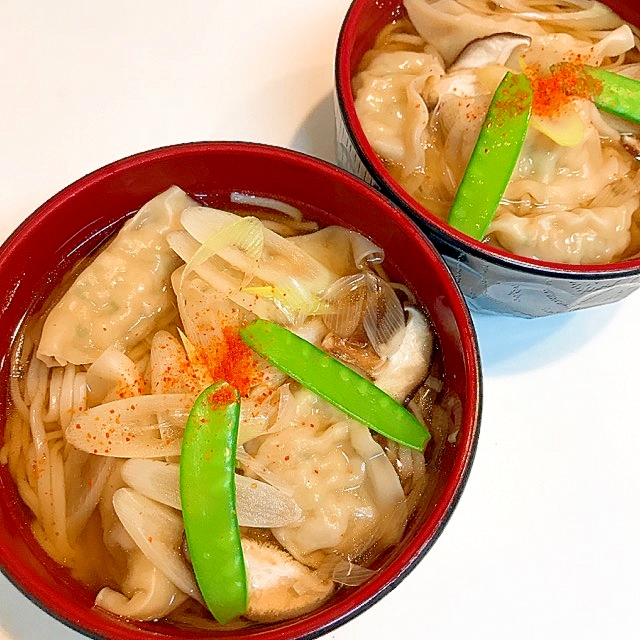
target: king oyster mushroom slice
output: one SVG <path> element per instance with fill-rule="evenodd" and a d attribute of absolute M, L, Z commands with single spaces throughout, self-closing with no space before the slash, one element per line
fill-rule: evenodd
<path fill-rule="evenodd" d="M 520 47 L 530 46 L 532 38 L 526 35 L 509 32 L 501 32 L 470 41 L 460 52 L 446 72 L 467 68 L 478 68 L 493 64 L 505 64 L 514 51 Z"/>
<path fill-rule="evenodd" d="M 373 375 L 374 383 L 380 388 L 399 402 L 404 402 L 410 392 L 416 388 L 421 380 L 427 375 L 432 359 L 434 343 L 434 336 L 427 320 L 423 314 L 414 308 L 408 307 L 406 311 L 408 316 L 406 328 L 402 342 L 399 347 Z"/>
<path fill-rule="evenodd" d="M 323 578 L 316 572 L 293 558 L 285 551 L 269 544 L 249 539 L 243 539 L 242 544 L 248 580 L 248 609 L 245 615 L 249 619 L 260 622 L 274 622 L 288 619 L 302 615 L 314 609 L 325 601 L 333 594 L 335 586 L 332 580 Z"/>
<path fill-rule="evenodd" d="M 620 137 L 621 143 L 625 150 L 631 154 L 636 160 L 640 160 L 640 139 L 638 136 L 631 134 L 622 134 Z"/>

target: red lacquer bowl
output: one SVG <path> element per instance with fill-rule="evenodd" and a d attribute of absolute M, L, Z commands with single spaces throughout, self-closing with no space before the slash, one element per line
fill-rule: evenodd
<path fill-rule="evenodd" d="M 402 0 L 353 0 L 343 23 L 336 51 L 335 81 L 336 91 L 337 163 L 378 188 L 413 219 L 425 231 L 449 266 L 471 309 L 480 312 L 528 317 L 542 316 L 616 302 L 640 287 L 640 258 L 604 265 L 573 265 L 545 262 L 519 256 L 477 241 L 451 227 L 421 205 L 393 179 L 367 140 L 356 113 L 351 83 L 364 53 L 372 46 L 378 31 L 393 20 L 405 16 Z M 631 24 L 640 25 L 640 8 L 620 0 L 608 0 L 604 2 Z"/>
<path fill-rule="evenodd" d="M 63 623 L 90 637 L 125 640 L 207 638 L 250 638 L 264 640 L 318 637 L 364 611 L 391 590 L 414 568 L 440 535 L 461 494 L 471 466 L 478 435 L 481 399 L 481 375 L 477 342 L 464 299 L 441 258 L 417 227 L 374 189 L 337 167 L 292 151 L 253 144 L 220 142 L 187 144 L 158 149 L 120 160 L 78 180 L 42 205 L 10 237 L 0 250 L 0 277 L 3 281 L 0 319 L 1 387 L 6 390 L 10 373 L 9 350 L 24 314 L 37 307 L 71 265 L 87 254 L 114 231 L 126 217 L 152 197 L 174 183 L 211 205 L 228 203 L 230 191 L 238 190 L 278 198 L 297 205 L 322 224 L 340 224 L 362 232 L 385 249 L 390 276 L 409 284 L 430 315 L 440 340 L 447 384 L 462 400 L 462 424 L 456 445 L 449 447 L 443 460 L 441 480 L 433 499 L 420 506 L 402 541 L 380 559 L 376 576 L 362 586 L 342 591 L 320 609 L 296 620 L 277 624 L 257 626 L 238 632 L 183 630 L 165 623 L 136 623 L 121 620 L 92 607 L 95 594 L 76 582 L 44 554 L 30 533 L 26 513 L 6 468 L 0 466 L 0 566 L 8 578 L 28 597 Z M 5 397 L 0 416 L 0 443 L 3 436 L 7 405 Z"/>

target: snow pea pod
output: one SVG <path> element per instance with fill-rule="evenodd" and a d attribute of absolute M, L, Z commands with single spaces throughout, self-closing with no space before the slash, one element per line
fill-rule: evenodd
<path fill-rule="evenodd" d="M 532 108 L 532 89 L 525 75 L 511 72 L 507 72 L 494 94 L 475 146 L 460 184 L 448 216 L 448 224 L 479 241 L 484 237 L 513 172 L 525 139 Z"/>
<path fill-rule="evenodd" d="M 585 67 L 586 73 L 597 81 L 598 85 L 594 95 L 594 101 L 597 107 L 604 111 L 640 124 L 640 81 L 604 69 L 592 67 Z"/>
<path fill-rule="evenodd" d="M 395 441 L 422 452 L 430 438 L 428 430 L 410 411 L 368 380 L 317 347 L 276 323 L 258 319 L 240 330 L 240 336 L 255 351 L 288 375 L 353 418 L 377 432 Z"/>
<path fill-rule="evenodd" d="M 206 605 L 218 622 L 223 624 L 246 612 L 248 595 L 246 571 L 236 512 L 235 473 L 237 438 L 240 410 L 239 392 L 225 382 L 219 382 L 205 389 L 196 399 L 188 418 L 183 439 L 180 463 L 180 492 L 187 543 L 196 579 Z"/>

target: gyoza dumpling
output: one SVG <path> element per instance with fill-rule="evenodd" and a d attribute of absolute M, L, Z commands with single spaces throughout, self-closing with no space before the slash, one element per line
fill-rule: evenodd
<path fill-rule="evenodd" d="M 470 41 L 498 33 L 516 33 L 537 37 L 545 34 L 544 24 L 549 31 L 586 30 L 598 30 L 603 37 L 608 30 L 614 30 L 623 24 L 622 20 L 610 9 L 602 3 L 566 3 L 561 10 L 547 12 L 530 3 L 513 3 L 496 12 L 471 10 L 468 4 L 459 0 L 404 0 L 403 4 L 414 27 L 424 40 L 435 46 L 447 65 L 451 64 L 458 54 Z M 613 52 L 607 55 L 618 55 Z"/>
<path fill-rule="evenodd" d="M 426 53 L 396 51 L 379 54 L 357 77 L 355 82 L 356 106 L 361 124 L 368 139 L 377 153 L 386 159 L 406 166 L 409 172 L 424 165 L 423 135 L 428 123 L 429 113 L 422 95 L 427 78 L 443 75 L 444 70 L 436 56 Z"/>
<path fill-rule="evenodd" d="M 78 277 L 60 301 L 51 311 L 45 323 L 37 355 L 43 361 L 50 366 L 71 363 L 78 365 L 92 363 L 104 350 L 112 345 L 122 349 L 132 346 L 148 333 L 159 321 L 174 309 L 173 296 L 170 285 L 170 274 L 181 262 L 166 242 L 166 233 L 179 228 L 179 214 L 187 207 L 196 204 L 184 191 L 174 186 L 146 203 L 133 218 L 128 221 L 111 243 Z"/>
<path fill-rule="evenodd" d="M 290 424 L 261 437 L 250 470 L 268 474 L 268 480 L 291 494 L 302 510 L 302 518 L 293 524 L 272 529 L 276 538 L 293 557 L 307 566 L 319 567 L 327 557 L 337 554 L 352 561 L 373 550 L 377 552 L 398 541 L 404 531 L 407 513 L 404 493 L 399 478 L 380 445 L 373 439 L 367 427 L 346 417 L 308 390 L 300 389 L 292 395 L 295 410 L 288 409 Z"/>

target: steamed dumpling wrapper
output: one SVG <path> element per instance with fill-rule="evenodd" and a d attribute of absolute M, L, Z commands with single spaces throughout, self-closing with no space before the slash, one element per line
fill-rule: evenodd
<path fill-rule="evenodd" d="M 422 38 L 436 47 L 448 66 L 470 41 L 497 33 L 509 32 L 532 36 L 539 36 L 546 33 L 541 24 L 548 25 L 549 30 L 590 29 L 605 30 L 614 29 L 622 25 L 622 21 L 606 6 L 595 2 L 587 9 L 577 3 L 573 9 L 562 12 L 550 11 L 536 11 L 527 1 L 513 0 L 501 2 L 498 9 L 483 0 L 477 0 L 470 3 L 457 0 L 404 0 L 404 5 L 411 21 Z"/>
<path fill-rule="evenodd" d="M 37 355 L 49 366 L 71 364 L 82 365 L 94 362 L 101 353 L 111 346 L 124 350 L 133 346 L 166 318 L 176 312 L 169 277 L 181 261 L 170 248 L 165 235 L 179 227 L 181 211 L 195 203 L 186 193 L 177 187 L 172 187 L 144 205 L 135 216 L 128 221 L 106 249 L 81 273 L 60 301 L 50 312 L 45 323 Z"/>
<path fill-rule="evenodd" d="M 242 455 L 238 457 L 248 474 L 262 475 L 281 490 L 290 493 L 302 510 L 303 515 L 300 521 L 288 526 L 273 528 L 273 534 L 294 558 L 309 566 L 318 567 L 331 555 L 338 554 L 353 561 L 363 554 L 377 552 L 398 541 L 404 530 L 407 513 L 404 492 L 394 468 L 382 449 L 364 425 L 352 420 L 308 390 L 300 389 L 293 394 L 294 409 L 289 415 L 289 424 L 261 437 L 253 456 Z"/>
<path fill-rule="evenodd" d="M 598 131 L 583 113 L 586 131 L 580 144 L 570 147 L 555 146 L 540 132 L 530 129 L 520 161 L 505 194 L 505 199 L 509 204 L 499 206 L 488 230 L 507 249 L 536 259 L 574 264 L 603 264 L 614 261 L 630 243 L 632 216 L 640 206 L 640 176 L 635 167 L 637 161 L 617 146 L 603 143 Z"/>
<path fill-rule="evenodd" d="M 406 169 L 422 167 L 424 163 L 423 134 L 428 122 L 429 113 L 422 96 L 426 81 L 430 78 L 444 74 L 444 70 L 438 57 L 428 53 L 393 51 L 380 54 L 357 76 L 355 84 L 356 106 L 365 134 L 378 154 L 391 161 L 401 163 Z"/>
<path fill-rule="evenodd" d="M 188 596 L 177 588 L 156 565 L 151 562 L 142 552 L 138 551 L 132 554 L 128 571 L 122 585 L 122 592 L 116 590 L 109 587 L 103 587 L 98 594 L 95 601 L 96 606 L 103 608 L 119 616 L 145 621 L 153 621 L 164 617 L 180 606 L 187 600 Z"/>

